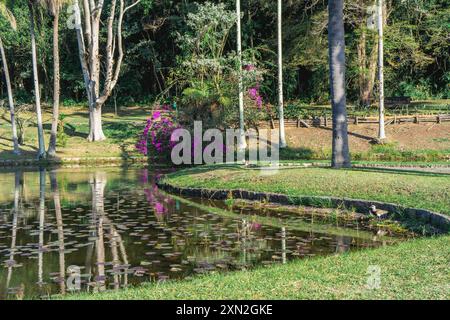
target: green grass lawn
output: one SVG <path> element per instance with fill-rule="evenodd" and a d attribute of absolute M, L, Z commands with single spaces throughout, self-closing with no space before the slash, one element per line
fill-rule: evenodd
<path fill-rule="evenodd" d="M 433 239 L 424 239 L 405 242 L 397 245 L 371 250 L 360 251 L 346 254 L 297 260 L 284 265 L 261 267 L 251 271 L 242 271 L 225 274 L 215 273 L 198 277 L 188 281 L 169 282 L 162 284 L 150 284 L 134 288 L 95 294 L 84 294 L 61 297 L 67 299 L 450 299 L 450 293 L 450 236 Z M 368 269 L 372 266 L 379 266 L 381 283 L 379 289 L 369 289 L 367 285 L 369 276 Z"/>
<path fill-rule="evenodd" d="M 150 108 L 140 107 L 129 107 L 120 112 L 116 115 L 112 110 L 105 108 L 103 112 L 103 130 L 108 139 L 104 141 L 92 143 L 87 143 L 87 138 L 89 131 L 89 124 L 88 111 L 87 107 L 77 106 L 61 107 L 61 113 L 64 124 L 64 128 L 67 138 L 65 145 L 58 145 L 57 150 L 57 156 L 60 158 L 84 158 L 140 156 L 136 151 L 135 145 L 145 125 L 145 120 L 151 113 Z M 12 159 L 35 158 L 38 146 L 37 133 L 37 128 L 34 120 L 35 115 L 29 112 L 22 113 L 21 117 L 25 119 L 30 119 L 24 131 L 24 145 L 21 146 L 22 156 L 17 156 L 12 153 L 12 147 L 9 118 L 6 108 L 0 116 L 0 160 L 5 159 Z M 43 116 L 46 149 L 48 147 L 51 125 L 51 107 L 46 105 L 44 109 Z"/>
<path fill-rule="evenodd" d="M 334 170 L 326 168 L 294 168 L 282 169 L 271 175 L 262 175 L 260 169 L 244 169 L 237 167 L 224 168 L 220 167 L 210 167 L 178 171 L 166 177 L 164 181 L 177 186 L 188 187 L 218 189 L 241 189 L 255 191 L 279 193 L 294 196 L 306 195 L 313 196 L 330 196 L 369 200 L 374 200 L 398 204 L 405 206 L 432 210 L 446 214 L 450 214 L 450 175 L 409 171 L 405 172 L 392 170 L 371 169 Z"/>

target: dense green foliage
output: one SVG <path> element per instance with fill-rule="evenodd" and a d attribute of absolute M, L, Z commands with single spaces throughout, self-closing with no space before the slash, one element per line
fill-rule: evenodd
<path fill-rule="evenodd" d="M 124 25 L 124 39 L 126 55 L 121 77 L 109 103 L 153 102 L 157 98 L 187 98 L 204 93 L 210 98 L 214 95 L 221 104 L 228 105 L 235 89 L 230 87 L 233 82 L 233 63 L 235 52 L 234 0 L 222 0 L 223 7 L 215 5 L 207 12 L 212 17 L 220 18 L 219 30 L 207 31 L 207 37 L 197 37 L 194 17 L 199 27 L 201 23 L 201 14 L 193 15 L 199 8 L 194 1 L 145 0 L 126 14 Z M 388 95 L 409 95 L 416 99 L 433 98 L 450 98 L 450 41 L 450 6 L 447 0 L 422 1 L 418 0 L 391 0 L 387 2 L 386 49 L 386 89 Z M 286 99 L 317 103 L 328 101 L 327 22 L 326 1 L 286 1 L 284 7 L 285 82 Z M 276 102 L 276 2 L 265 0 L 242 0 L 244 58 L 258 66 L 265 74 L 260 85 L 263 97 L 268 102 Z M 348 64 L 348 95 L 351 100 L 358 102 L 363 94 L 361 89 L 371 77 L 370 62 L 374 53 L 376 34 L 366 27 L 367 16 L 366 11 L 373 1 L 361 0 L 357 1 L 346 1 L 346 28 Z M 15 96 L 19 102 L 31 102 L 33 87 L 31 68 L 28 14 L 27 2 L 9 0 L 9 5 L 17 20 L 18 30 L 13 32 L 5 19 L 0 19 L 0 31 L 6 45 Z M 75 31 L 67 27 L 69 16 L 67 5 L 62 11 L 60 26 L 62 100 L 67 105 L 86 101 L 78 55 Z M 51 17 L 41 8 L 38 14 L 38 41 L 41 85 L 43 99 L 50 101 L 52 96 L 52 46 Z M 202 84 L 182 76 L 181 68 L 194 56 L 209 59 L 213 67 L 217 61 L 223 73 L 219 80 L 214 77 Z M 194 46 L 195 36 L 201 40 L 199 49 Z M 199 71 L 191 65 L 185 72 Z M 2 81 L 1 94 L 5 97 L 5 87 Z M 209 50 L 210 54 L 203 55 L 205 50 Z"/>

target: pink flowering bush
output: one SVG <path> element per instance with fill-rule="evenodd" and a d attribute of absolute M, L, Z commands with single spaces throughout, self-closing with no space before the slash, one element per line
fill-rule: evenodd
<path fill-rule="evenodd" d="M 137 150 L 142 154 L 157 159 L 164 159 L 170 156 L 171 151 L 175 144 L 171 140 L 171 136 L 174 131 L 180 127 L 172 114 L 168 105 L 163 105 L 158 107 L 147 121 L 142 133 L 136 145 Z"/>
<path fill-rule="evenodd" d="M 256 129 L 259 125 L 260 121 L 267 119 L 267 104 L 265 104 L 261 91 L 261 85 L 263 78 L 264 70 L 259 69 L 254 63 L 246 63 L 243 67 L 244 104 L 244 116 L 246 128 L 252 128 Z M 229 108 L 226 122 L 233 127 L 239 127 L 239 115 L 236 108 Z"/>
<path fill-rule="evenodd" d="M 259 92 L 259 85 L 256 85 L 256 86 L 249 89 L 248 90 L 248 95 L 250 98 L 250 99 L 254 101 L 259 110 L 261 110 L 262 109 L 263 101 L 262 97 Z"/>
<path fill-rule="evenodd" d="M 243 79 L 245 88 L 247 88 L 247 97 L 252 101 L 253 101 L 255 105 L 260 111 L 263 105 L 263 99 L 260 93 L 260 85 L 263 80 L 263 71 L 258 69 L 255 65 L 250 63 L 243 66 Z"/>

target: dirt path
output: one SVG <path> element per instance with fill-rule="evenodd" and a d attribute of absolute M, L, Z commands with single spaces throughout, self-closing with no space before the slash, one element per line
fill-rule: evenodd
<path fill-rule="evenodd" d="M 408 123 L 403 124 L 391 125 L 386 127 L 386 132 L 388 140 L 397 144 L 398 149 L 403 150 L 450 150 L 450 123 L 437 124 L 435 123 L 422 123 L 418 124 Z M 331 143 L 332 133 L 331 128 L 317 128 L 287 128 L 286 132 L 289 145 L 294 148 L 306 148 L 316 150 L 326 150 L 331 149 Z M 351 150 L 358 152 L 370 151 L 372 139 L 377 136 L 378 129 L 377 125 L 367 124 L 362 125 L 349 125 L 349 137 Z"/>

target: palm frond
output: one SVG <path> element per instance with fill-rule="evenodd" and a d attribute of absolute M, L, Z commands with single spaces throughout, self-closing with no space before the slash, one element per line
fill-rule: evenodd
<path fill-rule="evenodd" d="M 0 14 L 5 18 L 6 18 L 10 25 L 11 25 L 12 29 L 16 30 L 17 28 L 16 20 L 13 14 L 8 8 L 5 0 L 1 0 L 0 3 Z"/>
<path fill-rule="evenodd" d="M 47 10 L 50 14 L 51 15 L 56 15 L 64 4 L 67 4 L 72 2 L 72 0 L 38 0 L 39 4 Z"/>

